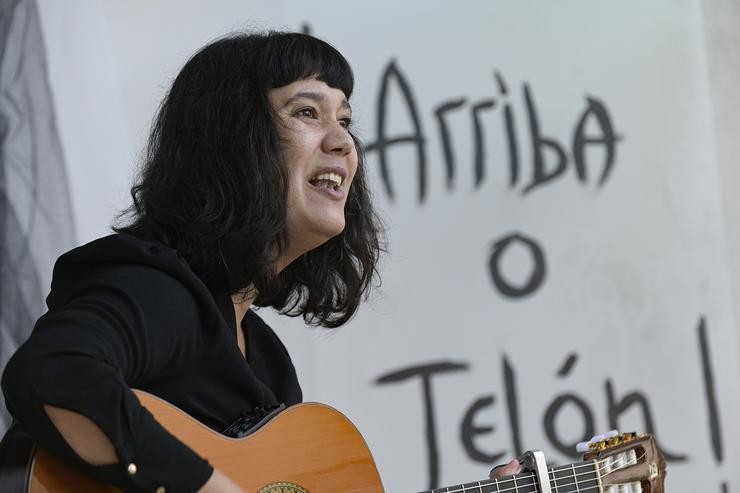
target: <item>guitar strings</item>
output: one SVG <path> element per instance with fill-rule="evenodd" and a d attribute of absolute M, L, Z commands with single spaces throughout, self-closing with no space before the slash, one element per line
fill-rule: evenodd
<path fill-rule="evenodd" d="M 602 465 L 596 469 L 599 474 L 599 478 L 603 478 L 611 474 L 620 470 L 625 467 L 638 464 L 645 456 L 647 452 L 643 452 L 643 454 L 633 459 L 627 459 L 621 467 L 602 473 L 610 465 L 606 463 L 608 459 L 604 459 L 595 462 Z M 576 482 L 561 485 L 557 485 L 556 493 L 578 493 L 588 491 L 594 489 L 601 489 L 600 479 L 596 485 L 585 487 L 579 485 L 580 481 L 576 478 Z M 570 487 L 575 485 L 576 489 L 573 490 L 561 491 L 561 487 Z M 596 481 L 596 479 L 590 479 L 583 482 L 590 481 Z M 534 493 L 538 493 L 536 484 Z M 577 474 L 576 476 L 587 474 L 586 472 L 581 474 Z"/>
<path fill-rule="evenodd" d="M 526 485 L 517 486 L 516 481 L 536 478 L 536 474 L 530 474 L 526 475 L 519 475 L 515 480 L 514 478 L 503 481 L 493 480 L 488 480 L 478 481 L 477 486 L 465 487 L 454 489 L 446 489 L 444 493 L 452 493 L 471 492 L 476 488 L 480 489 L 484 486 L 496 485 L 498 493 L 515 492 Z M 579 487 L 580 483 L 588 481 L 596 481 L 596 479 L 582 480 L 578 480 L 578 476 L 582 476 L 591 473 L 588 471 L 580 473 L 575 473 L 575 482 L 557 485 L 556 493 L 578 493 L 587 491 L 596 488 L 600 485 L 584 487 Z M 596 470 L 601 478 L 605 477 L 621 469 L 621 468 L 611 470 L 604 473 L 609 466 L 606 459 L 594 461 L 597 466 Z M 646 451 L 642 455 L 633 459 L 628 459 L 622 467 L 636 465 L 641 459 L 645 457 Z M 594 466 L 590 463 L 586 463 L 578 466 L 571 466 L 572 470 L 590 467 Z M 554 468 L 550 468 L 548 475 L 552 481 L 555 481 Z M 502 484 L 513 483 L 513 487 L 508 487 L 504 489 L 499 488 Z M 562 487 L 570 487 L 577 486 L 575 490 L 562 491 Z M 533 493 L 538 493 L 539 491 L 536 484 L 525 486 L 533 486 L 535 489 Z"/>
<path fill-rule="evenodd" d="M 575 482 L 557 485 L 556 493 L 578 493 L 596 488 L 600 488 L 598 484 L 593 486 L 581 486 L 582 483 L 589 481 L 596 481 L 592 478 L 587 480 L 579 480 L 577 476 L 590 475 L 590 470 L 582 473 L 576 473 L 574 476 Z M 594 461 L 597 466 L 596 471 L 601 479 L 618 470 L 620 469 L 614 469 L 610 471 L 604 472 L 609 466 L 606 459 Z M 633 460 L 629 459 L 626 461 L 625 466 L 637 464 L 646 454 L 646 451 L 640 456 Z M 579 466 L 572 466 L 572 470 L 593 466 L 587 463 Z M 501 493 L 517 490 L 517 486 L 496 492 Z M 549 475 L 555 483 L 554 468 L 551 468 Z M 561 488 L 575 486 L 576 490 L 561 491 Z M 528 478 L 532 478 L 536 475 L 532 474 L 524 477 Z M 535 489 L 534 493 L 538 493 L 537 485 L 534 484 Z M 511 482 L 511 479 L 506 482 Z"/>
<path fill-rule="evenodd" d="M 611 473 L 609 472 L 602 474 L 608 466 L 606 464 L 606 458 L 599 461 L 594 461 L 597 466 L 596 470 L 602 478 L 603 477 Z M 564 486 L 570 486 L 578 484 L 580 482 L 577 478 L 584 475 L 592 474 L 591 470 L 583 472 L 576 472 L 574 476 L 577 482 L 561 485 Z M 571 467 L 570 469 L 574 470 L 586 468 L 593 469 L 594 463 L 585 463 L 580 465 Z M 536 479 L 536 474 L 532 473 L 531 474 L 517 475 L 516 480 Z M 489 485 L 498 482 L 499 485 L 513 482 L 514 478 L 503 481 L 491 480 L 484 485 Z M 555 471 L 553 467 L 548 470 L 548 475 L 551 480 L 555 482 Z M 454 493 L 458 491 L 464 491 L 462 490 L 450 490 L 450 493 Z M 512 491 L 508 489 L 502 491 L 502 493 L 506 491 Z"/>

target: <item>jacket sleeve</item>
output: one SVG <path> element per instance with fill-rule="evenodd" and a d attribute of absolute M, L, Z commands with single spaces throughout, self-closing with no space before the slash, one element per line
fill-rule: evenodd
<path fill-rule="evenodd" d="M 27 433 L 51 452 L 64 460 L 77 464 L 93 477 L 128 491 L 155 491 L 186 492 L 198 490 L 212 474 L 212 468 L 206 461 L 161 427 L 147 410 L 143 407 L 130 389 L 177 370 L 196 358 L 204 335 L 196 301 L 188 289 L 167 274 L 149 267 L 111 268 L 78 290 L 62 307 L 51 310 L 38 321 L 31 336 L 10 360 L 3 375 L 2 386 L 9 409 Z M 93 466 L 85 463 L 64 440 L 43 410 L 44 403 L 82 414 L 97 424 L 114 446 L 119 462 L 108 466 Z"/>

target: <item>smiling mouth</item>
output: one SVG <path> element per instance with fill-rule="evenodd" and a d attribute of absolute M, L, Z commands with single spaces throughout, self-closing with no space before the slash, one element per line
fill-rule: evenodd
<path fill-rule="evenodd" d="M 330 189 L 337 191 L 339 191 L 343 181 L 342 177 L 336 173 L 328 172 L 330 173 L 322 173 L 313 178 L 309 180 L 309 183 L 317 188 Z"/>

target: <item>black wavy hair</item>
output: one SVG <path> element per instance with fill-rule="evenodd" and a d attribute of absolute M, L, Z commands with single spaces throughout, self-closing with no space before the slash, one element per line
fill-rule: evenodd
<path fill-rule="evenodd" d="M 154 120 L 142 168 L 131 192 L 133 204 L 119 215 L 115 232 L 155 238 L 176 249 L 205 284 L 224 288 L 234 295 L 248 287 L 256 290 L 256 306 L 271 306 L 290 316 L 301 316 L 310 324 L 336 328 L 351 319 L 376 276 L 378 257 L 383 248 L 381 224 L 373 208 L 367 184 L 361 145 L 353 134 L 359 162 L 345 205 L 345 228 L 342 233 L 295 260 L 276 276 L 272 266 L 286 247 L 286 207 L 288 180 L 276 118 L 269 100 L 269 91 L 298 80 L 314 78 L 342 91 L 349 100 L 354 86 L 353 72 L 345 58 L 331 45 L 312 36 L 296 33 L 271 32 L 232 34 L 212 42 L 193 55 L 177 75 Z"/>

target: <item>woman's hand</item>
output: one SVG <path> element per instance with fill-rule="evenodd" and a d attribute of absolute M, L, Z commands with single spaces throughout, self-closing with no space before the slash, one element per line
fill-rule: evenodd
<path fill-rule="evenodd" d="M 508 476 L 516 474 L 520 472 L 520 465 L 517 459 L 514 459 L 508 463 L 509 464 L 494 467 L 489 474 L 490 479 L 499 479 L 505 476 Z"/>
<path fill-rule="evenodd" d="M 217 469 L 215 468 L 209 480 L 198 490 L 198 493 L 247 493 L 228 477 Z"/>

